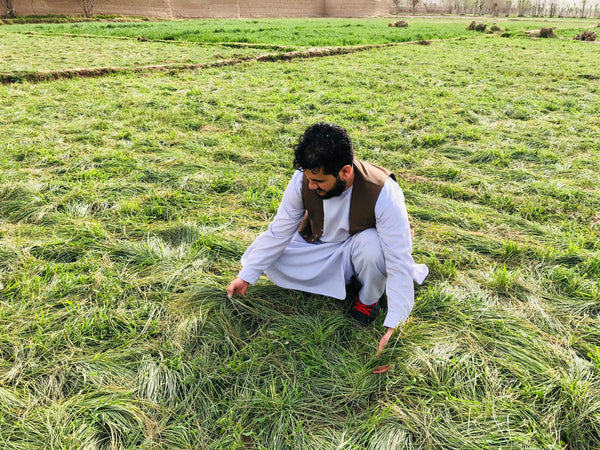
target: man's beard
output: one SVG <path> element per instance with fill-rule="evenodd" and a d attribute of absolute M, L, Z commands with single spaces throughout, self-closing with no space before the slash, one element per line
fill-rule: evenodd
<path fill-rule="evenodd" d="M 343 193 L 346 188 L 346 182 L 344 181 L 337 174 L 336 181 L 333 187 L 329 191 L 325 191 L 325 194 L 320 194 L 317 189 L 316 194 L 323 199 L 328 199 L 339 196 Z"/>

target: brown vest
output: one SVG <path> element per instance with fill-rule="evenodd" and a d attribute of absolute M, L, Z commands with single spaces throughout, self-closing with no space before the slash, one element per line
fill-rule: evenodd
<path fill-rule="evenodd" d="M 369 228 L 374 228 L 376 223 L 375 212 L 375 205 L 382 188 L 388 177 L 395 179 L 394 175 L 386 169 L 355 159 L 353 164 L 354 172 L 354 178 L 351 195 L 349 217 L 349 233 L 352 235 Z M 323 233 L 324 216 L 323 207 L 323 199 L 314 192 L 308 188 L 309 180 L 304 175 L 302 187 L 302 196 L 306 212 L 298 231 L 307 242 L 316 242 Z"/>

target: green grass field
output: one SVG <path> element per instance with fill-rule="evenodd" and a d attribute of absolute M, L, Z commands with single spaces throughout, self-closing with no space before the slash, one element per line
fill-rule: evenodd
<path fill-rule="evenodd" d="M 472 36 L 479 33 L 466 30 L 466 26 L 471 20 L 488 24 L 488 29 L 494 23 L 510 33 L 543 27 L 556 27 L 558 32 L 596 26 L 598 21 L 593 19 L 507 18 L 474 17 L 469 18 L 446 16 L 434 20 L 426 18 L 409 18 L 409 28 L 384 28 L 390 23 L 394 22 L 397 18 L 327 19 L 256 19 L 210 20 L 144 21 L 135 23 L 109 22 L 91 22 L 52 24 L 25 24 L 12 27 L 16 30 L 25 30 L 41 32 L 85 34 L 112 36 L 144 37 L 149 39 L 197 42 L 240 42 L 266 44 L 319 46 L 328 45 L 350 45 L 401 42 L 424 39 L 441 39 L 459 36 Z"/>
<path fill-rule="evenodd" d="M 555 27 L 558 34 L 575 36 L 575 30 L 597 26 L 598 19 L 506 18 L 474 17 L 470 18 L 448 16 L 435 19 L 421 18 L 409 18 L 409 28 L 387 27 L 398 18 L 326 19 L 265 19 L 257 20 L 247 19 L 217 20 L 212 19 L 196 20 L 117 22 L 91 22 L 44 24 L 19 24 L 8 27 L 14 32 L 27 32 L 125 37 L 135 38 L 140 37 L 152 40 L 179 41 L 202 43 L 245 43 L 279 45 L 320 46 L 374 44 L 403 42 L 426 39 L 446 39 L 459 36 L 472 37 L 482 33 L 467 30 L 465 26 L 474 20 L 478 23 L 486 23 L 489 29 L 494 23 L 507 32 L 512 33 L 544 27 Z"/>
<path fill-rule="evenodd" d="M 565 39 L 531 39 L 518 33 L 517 20 L 501 25 L 511 36 L 474 34 L 428 45 L 402 44 L 344 55 L 273 62 L 248 61 L 231 67 L 115 74 L 100 77 L 0 84 L 0 442 L 3 448 L 153 448 L 591 449 L 600 447 L 600 177 L 600 108 L 599 45 L 571 40 L 592 21 L 555 21 Z M 413 256 L 430 267 L 430 277 L 416 291 L 415 309 L 406 327 L 396 332 L 380 359 L 375 357 L 382 319 L 366 330 L 353 324 L 337 300 L 279 289 L 263 278 L 244 298 L 227 299 L 225 288 L 238 271 L 240 254 L 271 221 L 292 171 L 291 145 L 307 126 L 324 119 L 347 127 L 360 157 L 390 168 L 398 175 L 416 231 Z M 98 37 L 59 36 L 75 32 L 74 24 L 0 26 L 0 73 L 209 61 L 219 52 L 224 58 L 310 46 L 390 42 L 388 20 L 328 20 L 337 37 L 300 41 L 292 31 L 305 26 L 310 36 L 322 21 L 206 21 L 201 40 L 189 38 L 189 21 L 142 23 L 157 28 L 143 37 L 162 40 L 174 35 L 175 43 L 105 38 L 104 33 L 135 38 L 142 33 L 131 24 L 81 24 L 81 33 Z M 470 18 L 420 19 L 421 39 L 460 36 Z M 279 33 L 246 32 L 239 41 L 263 44 L 260 48 L 216 45 L 236 40 L 234 27 L 268 28 L 277 22 Z M 371 375 L 372 368 L 389 361 L 394 367 L 382 376 Z"/>

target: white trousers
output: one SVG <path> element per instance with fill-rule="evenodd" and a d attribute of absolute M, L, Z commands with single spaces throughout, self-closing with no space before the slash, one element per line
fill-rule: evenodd
<path fill-rule="evenodd" d="M 385 290 L 386 280 L 386 268 L 382 249 L 377 231 L 373 229 L 368 229 L 352 236 L 343 242 L 333 243 L 308 243 L 298 233 L 293 239 L 280 257 L 269 267 L 265 271 L 271 281 L 280 287 L 308 292 L 340 299 L 344 299 L 346 295 L 346 286 L 354 275 L 362 285 L 359 295 L 362 302 L 366 304 L 372 304 L 378 301 Z"/>
<path fill-rule="evenodd" d="M 384 293 L 386 282 L 386 268 L 385 261 L 378 234 L 376 230 L 372 228 L 363 231 L 354 235 L 350 238 L 349 260 L 351 264 L 352 273 L 362 285 L 359 294 L 360 301 L 364 304 L 368 305 L 376 303 Z"/>

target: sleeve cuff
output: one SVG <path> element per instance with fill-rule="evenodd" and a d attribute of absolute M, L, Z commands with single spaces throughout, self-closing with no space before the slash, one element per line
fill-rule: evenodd
<path fill-rule="evenodd" d="M 393 329 L 397 328 L 400 324 L 405 322 L 409 316 L 405 317 L 401 317 L 401 315 L 396 313 L 390 313 L 388 310 L 388 313 L 385 318 L 383 323 L 383 327 L 393 328 Z"/>
<path fill-rule="evenodd" d="M 253 285 L 257 282 L 260 277 L 261 273 L 255 270 L 250 269 L 245 267 L 239 272 L 238 277 L 249 283 Z"/>
<path fill-rule="evenodd" d="M 395 329 L 397 327 L 400 322 L 401 321 L 395 318 L 390 318 L 388 314 L 385 319 L 383 325 L 383 327 L 391 328 Z"/>

